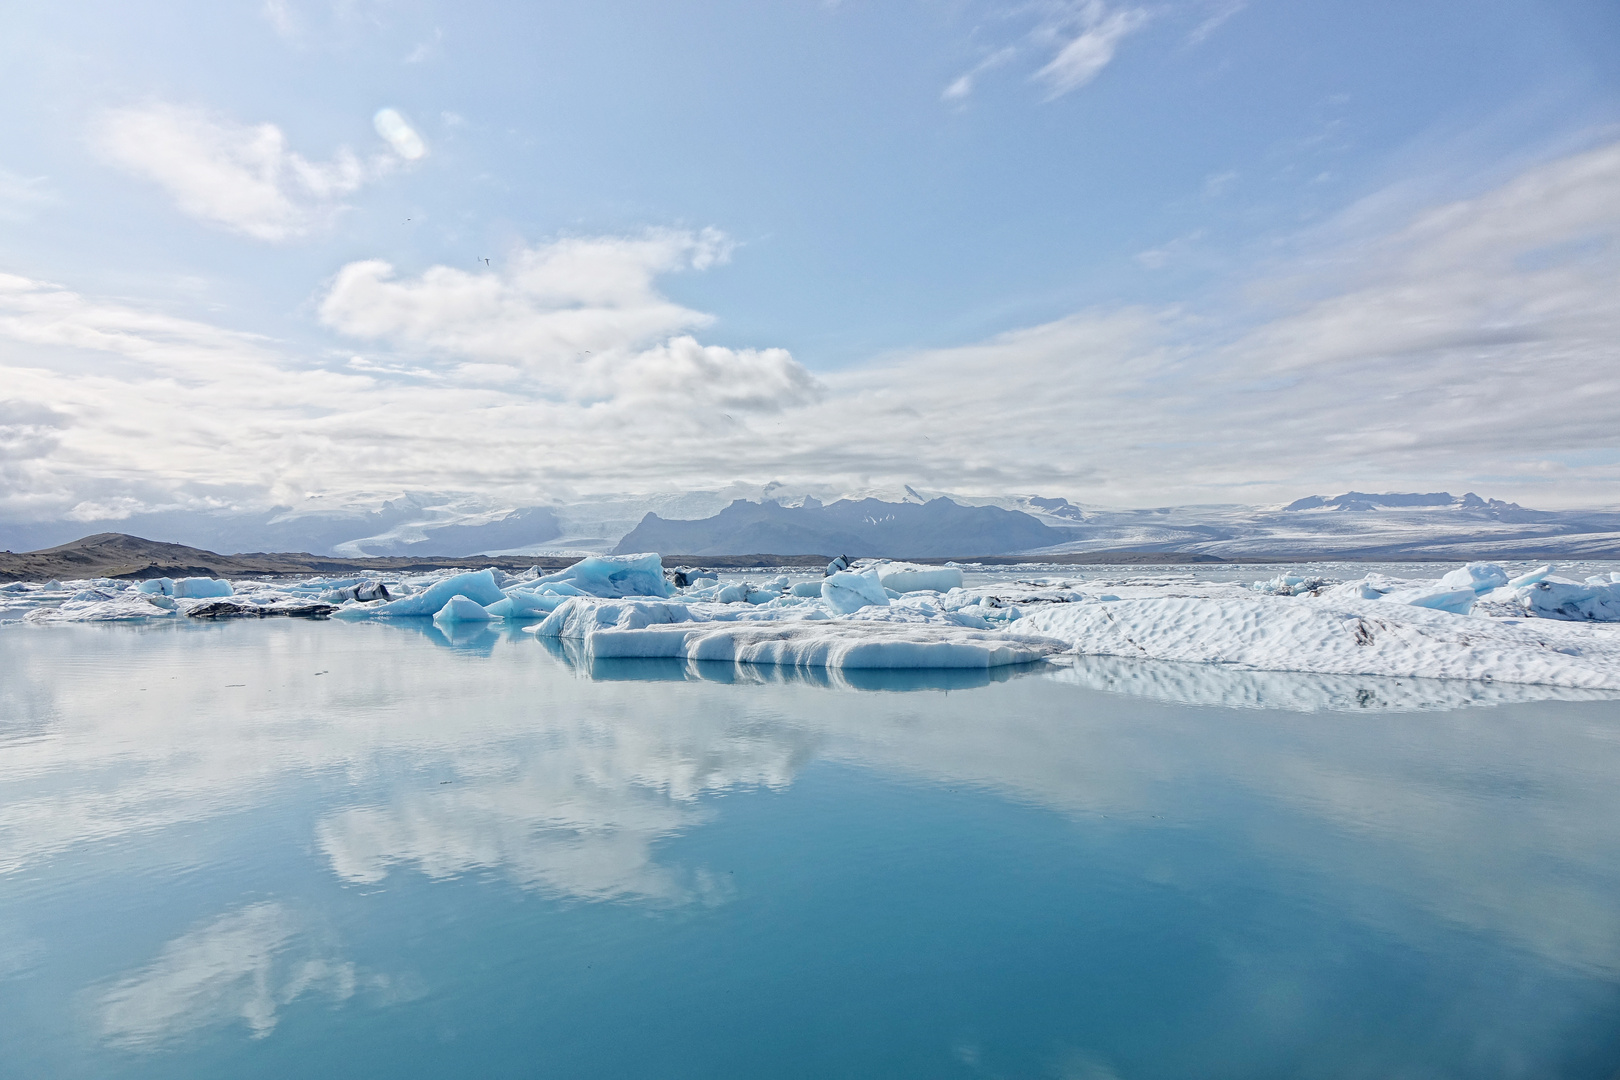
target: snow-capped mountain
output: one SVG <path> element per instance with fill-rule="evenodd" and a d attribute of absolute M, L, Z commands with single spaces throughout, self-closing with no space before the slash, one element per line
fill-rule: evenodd
<path fill-rule="evenodd" d="M 94 521 L 60 521 L 0 526 L 0 546 L 19 552 L 63 543 L 92 532 L 115 531 L 227 553 L 287 551 L 346 557 L 391 555 L 574 554 L 636 549 L 681 554 L 835 554 L 934 557 L 1023 554 L 1035 556 L 1104 551 L 1177 552 L 1231 558 L 1339 556 L 1369 558 L 1546 557 L 1620 557 L 1620 510 L 1540 511 L 1466 492 L 1311 495 L 1278 507 L 1223 504 L 1117 510 L 1041 495 L 967 496 L 916 488 L 810 492 L 771 485 L 690 492 L 591 496 L 539 505 L 502 505 L 472 496 L 413 493 L 362 506 L 311 504 L 261 512 L 173 511 Z"/>

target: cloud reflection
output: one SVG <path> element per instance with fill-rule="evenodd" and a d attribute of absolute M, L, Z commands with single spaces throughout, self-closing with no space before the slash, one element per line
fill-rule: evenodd
<path fill-rule="evenodd" d="M 256 624 L 211 628 L 52 627 L 1 631 L 0 684 L 38 714 L 19 720 L 34 737 L 0 743 L 7 784 L 0 806 L 0 874 L 29 868 L 73 848 L 164 830 L 265 807 L 303 806 L 309 778 L 322 778 L 311 820 L 320 860 L 338 879 L 358 886 L 408 872 L 435 880 L 486 873 L 553 897 L 662 904 L 711 903 L 726 897 L 703 867 L 671 859 L 664 842 L 712 821 L 719 793 L 787 789 L 813 760 L 949 787 L 973 787 L 1073 818 L 1127 829 L 1196 828 L 1239 856 L 1278 866 L 1347 915 L 1405 934 L 1386 897 L 1470 931 L 1504 937 L 1560 965 L 1620 974 L 1620 925 L 1613 854 L 1620 842 L 1620 748 L 1579 701 L 1554 711 L 1516 708 L 1534 688 L 1256 673 L 1103 660 L 970 689 L 863 695 L 762 669 L 657 671 L 661 682 L 590 676 L 525 635 L 495 636 L 486 652 L 436 647 L 423 635 L 370 624 Z M 293 982 L 254 980 L 289 945 L 268 911 L 214 925 L 198 938 L 223 945 L 175 947 L 138 978 L 109 993 L 109 1031 L 134 1041 L 224 985 L 231 1015 L 257 1025 Z M 211 967 L 190 960 L 231 953 Z M 337 986 L 323 968 L 313 985 Z"/>
<path fill-rule="evenodd" d="M 242 1022 L 254 1038 L 264 1038 L 276 1028 L 280 1009 L 305 994 L 318 994 L 342 1003 L 354 995 L 357 981 L 355 965 L 319 955 L 296 918 L 281 904 L 263 901 L 231 912 L 168 942 L 150 965 L 108 987 L 99 997 L 100 1035 L 105 1041 L 126 1049 L 153 1050 L 203 1027 Z"/>

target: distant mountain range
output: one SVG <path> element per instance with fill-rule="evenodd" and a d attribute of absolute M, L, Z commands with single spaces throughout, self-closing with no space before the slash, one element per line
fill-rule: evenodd
<path fill-rule="evenodd" d="M 774 485 L 756 489 L 600 497 L 535 506 L 500 506 L 467 496 L 413 494 L 362 508 L 310 504 L 261 512 L 163 512 L 118 519 L 0 525 L 0 548 L 28 552 L 67 542 L 91 532 L 119 532 L 224 553 L 290 551 L 335 558 L 456 558 L 476 555 L 553 556 L 648 550 L 712 557 L 758 553 L 951 558 L 1134 551 L 1250 559 L 1269 556 L 1404 559 L 1488 557 L 1620 558 L 1620 510 L 1540 511 L 1470 493 L 1363 493 L 1307 496 L 1284 506 L 1202 505 L 1120 510 L 1040 496 L 969 497 L 907 488 L 829 499 L 789 493 Z"/>
<path fill-rule="evenodd" d="M 697 520 L 669 520 L 651 512 L 616 545 L 615 552 L 665 551 L 699 555 L 721 555 L 760 551 L 792 553 L 813 552 L 863 556 L 960 557 L 999 555 L 1053 546 L 1077 538 L 1078 530 L 1055 528 L 1023 512 L 991 506 L 966 506 L 940 496 L 923 503 L 887 502 L 872 498 L 838 501 L 826 506 L 812 497 L 791 508 L 774 502 L 735 501 L 715 516 Z"/>

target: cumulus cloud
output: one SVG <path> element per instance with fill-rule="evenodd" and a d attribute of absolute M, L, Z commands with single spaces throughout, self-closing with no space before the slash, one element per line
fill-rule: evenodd
<path fill-rule="evenodd" d="M 115 499 L 257 497 L 295 503 L 308 491 L 474 491 L 514 501 L 573 491 L 686 490 L 771 481 L 853 488 L 906 483 L 965 493 L 1039 489 L 1104 502 L 1280 498 L 1345 486 L 1485 486 L 1502 496 L 1532 498 L 1555 479 L 1560 501 L 1611 501 L 1620 399 L 1620 308 L 1620 143 L 1546 163 L 1491 191 L 1427 211 L 1384 233 L 1306 249 L 1297 264 L 1250 283 L 1247 295 L 1170 308 L 1099 307 L 960 347 L 904 353 L 815 379 L 782 349 L 734 349 L 699 340 L 712 317 L 671 300 L 657 288 L 661 275 L 693 271 L 726 257 L 723 236 L 669 231 L 630 237 L 569 238 L 516 252 L 502 267 L 476 273 L 438 266 L 409 277 L 376 260 L 342 267 L 321 298 L 318 315 L 348 349 L 312 359 L 280 344 L 18 278 L 0 279 L 0 324 L 9 408 L 49 408 L 49 423 L 17 422 L 1 512 L 15 519 Z"/>
<path fill-rule="evenodd" d="M 412 280 L 398 280 L 393 267 L 377 259 L 350 264 L 337 275 L 319 310 L 322 322 L 348 337 L 383 342 L 402 352 L 454 362 L 462 373 L 501 379 L 519 378 L 538 392 L 575 401 L 720 402 L 737 408 L 774 409 L 811 400 L 817 388 L 813 379 L 784 349 L 740 350 L 702 345 L 686 332 L 709 324 L 713 317 L 675 303 L 658 291 L 655 278 L 675 271 L 704 269 L 728 258 L 731 244 L 717 231 L 656 230 L 635 238 L 570 238 L 516 252 L 501 269 L 473 272 L 437 265 Z"/>
<path fill-rule="evenodd" d="M 165 189 L 182 211 L 205 222 L 255 238 L 272 242 L 298 238 L 327 224 L 342 207 L 342 201 L 388 167 L 386 158 L 365 162 L 347 148 L 339 148 L 328 161 L 313 161 L 291 149 L 287 135 L 274 123 L 245 124 L 198 109 L 162 103 L 107 110 L 92 127 L 93 144 L 110 162 Z M 412 160 L 425 154 L 425 144 L 396 111 L 384 109 L 377 119 L 377 128 L 401 158 Z"/>

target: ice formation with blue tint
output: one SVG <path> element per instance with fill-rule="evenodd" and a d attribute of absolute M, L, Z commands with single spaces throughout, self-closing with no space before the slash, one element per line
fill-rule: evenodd
<path fill-rule="evenodd" d="M 1198 579 L 1193 572 L 1128 573 L 1082 581 L 1053 578 L 966 585 L 960 568 L 863 561 L 811 580 L 682 572 L 687 586 L 673 586 L 656 555 L 587 558 L 559 573 L 510 575 L 494 568 L 375 578 L 315 578 L 288 582 L 158 578 L 137 583 L 105 579 L 0 585 L 0 621 L 77 622 L 287 616 L 432 620 L 448 635 L 459 624 L 515 623 L 595 659 L 646 657 L 859 668 L 991 667 L 1082 655 L 1178 661 L 1243 670 L 1472 679 L 1620 691 L 1620 574 L 1567 578 L 1548 565 L 1513 577 L 1495 563 L 1471 563 L 1435 578 L 1407 579 L 1376 573 L 1337 583 L 1315 574 L 1286 572 L 1248 587 Z"/>
<path fill-rule="evenodd" d="M 666 580 L 660 556 L 653 553 L 616 556 L 591 556 L 557 573 L 538 578 L 535 583 L 538 587 L 553 584 L 567 584 L 585 594 L 607 598 L 630 596 L 670 596 L 673 589 Z"/>

